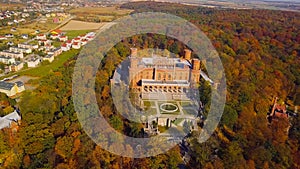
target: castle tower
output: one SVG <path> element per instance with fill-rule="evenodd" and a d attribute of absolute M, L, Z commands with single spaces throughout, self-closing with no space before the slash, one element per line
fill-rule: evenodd
<path fill-rule="evenodd" d="M 193 70 L 200 70 L 200 60 L 198 59 L 193 59 L 192 62 L 192 66 Z"/>
<path fill-rule="evenodd" d="M 191 50 L 187 49 L 184 49 L 184 54 L 185 54 L 184 58 L 187 60 L 191 60 L 191 52 L 192 54 Z"/>
<path fill-rule="evenodd" d="M 196 84 L 200 81 L 200 60 L 198 59 L 193 59 L 192 62 L 192 67 L 190 80 L 194 86 Z"/>
<path fill-rule="evenodd" d="M 131 57 L 137 57 L 139 55 L 137 54 L 138 52 L 137 48 L 130 48 L 131 52 Z"/>

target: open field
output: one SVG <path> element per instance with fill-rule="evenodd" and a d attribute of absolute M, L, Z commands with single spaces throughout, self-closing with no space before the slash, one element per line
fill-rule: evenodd
<path fill-rule="evenodd" d="M 16 9 L 20 8 L 24 6 L 23 4 L 12 3 L 8 4 L 9 3 L 4 3 L 0 2 L 0 10 L 9 10 Z"/>
<path fill-rule="evenodd" d="M 70 40 L 71 39 L 72 39 L 80 35 L 82 35 L 92 31 L 93 30 L 74 30 L 70 31 L 63 31 L 67 33 L 66 34 Z"/>
<path fill-rule="evenodd" d="M 78 8 L 70 10 L 70 13 L 78 15 L 84 15 L 88 14 L 99 15 L 126 15 L 132 12 L 134 10 L 120 9 L 116 7 L 90 7 L 84 8 L 84 7 L 82 8 Z"/>
<path fill-rule="evenodd" d="M 74 20 L 71 20 L 71 21 L 61 28 L 59 28 L 63 31 L 72 30 L 94 30 L 98 29 L 107 23 L 98 23 L 86 22 Z"/>
<path fill-rule="evenodd" d="M 81 50 L 77 50 L 71 49 L 72 50 L 63 53 L 55 58 L 55 60 L 51 63 L 43 65 L 39 65 L 39 66 L 35 68 L 31 68 L 18 71 L 19 72 L 12 73 L 8 75 L 4 76 L 0 78 L 1 79 L 15 75 L 17 75 L 24 76 L 24 75 L 32 77 L 43 77 L 56 70 L 60 67 L 68 60 L 71 58 L 76 56 L 80 51 Z"/>
<path fill-rule="evenodd" d="M 79 53 L 79 50 L 73 50 L 72 48 L 72 50 L 65 52 L 58 56 L 57 56 L 53 62 L 46 65 L 41 65 L 38 67 L 26 70 L 22 72 L 16 74 L 22 75 L 25 75 L 37 77 L 41 77 L 45 76 L 49 74 L 49 72 L 57 70 L 60 67 L 69 59 L 75 56 Z"/>

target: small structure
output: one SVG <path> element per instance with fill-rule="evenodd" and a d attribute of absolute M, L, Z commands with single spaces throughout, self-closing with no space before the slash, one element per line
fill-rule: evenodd
<path fill-rule="evenodd" d="M 57 34 L 51 34 L 50 37 L 52 40 L 58 39 L 59 37 L 59 35 Z"/>
<path fill-rule="evenodd" d="M 39 40 L 38 43 L 40 46 L 45 45 L 43 46 L 50 45 L 52 44 L 52 41 L 50 40 L 45 39 L 43 40 Z"/>
<path fill-rule="evenodd" d="M 86 45 L 88 42 L 88 40 L 85 40 L 85 39 L 81 41 L 82 46 Z"/>
<path fill-rule="evenodd" d="M 28 34 L 23 34 L 20 36 L 24 39 L 28 39 L 29 35 L 28 37 Z"/>
<path fill-rule="evenodd" d="M 7 40 L 7 37 L 3 36 L 0 36 L 0 40 Z"/>
<path fill-rule="evenodd" d="M 63 52 L 64 51 L 65 53 L 65 51 L 69 51 L 70 50 L 70 46 L 69 46 L 66 44 L 62 44 L 61 48 Z"/>
<path fill-rule="evenodd" d="M 55 34 L 58 35 L 62 33 L 62 31 L 60 30 L 55 30 L 51 31 L 51 34 Z"/>
<path fill-rule="evenodd" d="M 45 34 L 40 34 L 38 35 L 37 35 L 36 39 L 39 40 L 46 40 L 47 38 Z"/>
<path fill-rule="evenodd" d="M 4 81 L 0 81 L 0 91 L 1 93 L 5 93 L 6 95 L 10 97 L 22 92 L 25 90 L 25 86 L 24 86 L 23 82 L 19 81 L 15 83 L 6 82 Z"/>
<path fill-rule="evenodd" d="M 270 108 L 270 112 L 268 113 L 267 118 L 268 119 L 270 123 L 275 119 L 279 119 L 283 118 L 284 119 L 288 119 L 289 117 L 289 115 L 287 111 L 286 106 L 285 104 L 279 104 L 277 103 L 278 99 L 278 97 L 276 97 L 273 102 L 274 102 L 272 107 Z"/>
<path fill-rule="evenodd" d="M 75 42 L 72 44 L 72 48 L 76 49 L 80 49 L 81 48 L 81 44 L 79 42 Z"/>
<path fill-rule="evenodd" d="M 60 36 L 59 39 L 61 42 L 64 42 L 68 40 L 68 37 L 66 36 Z"/>
<path fill-rule="evenodd" d="M 5 128 L 15 128 L 21 124 L 21 117 L 19 113 L 15 110 L 15 111 L 3 117 L 0 117 L 0 130 L 1 130 Z"/>

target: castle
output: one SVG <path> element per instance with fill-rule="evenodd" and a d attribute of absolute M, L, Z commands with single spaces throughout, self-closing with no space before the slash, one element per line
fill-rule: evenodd
<path fill-rule="evenodd" d="M 137 93 L 141 93 L 141 99 L 154 99 L 177 100 L 190 100 L 189 95 L 193 93 L 191 93 L 191 89 L 196 88 L 200 80 L 200 59 L 192 59 L 191 56 L 192 52 L 186 48 L 184 51 L 185 52 L 184 59 L 178 58 L 173 58 L 157 56 L 147 57 L 138 57 L 138 50 L 135 48 L 131 48 L 131 55 L 129 58 L 130 63 L 129 70 L 129 74 L 130 86 L 132 91 Z"/>

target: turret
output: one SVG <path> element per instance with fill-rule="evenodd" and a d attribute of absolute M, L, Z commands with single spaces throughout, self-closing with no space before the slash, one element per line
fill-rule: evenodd
<path fill-rule="evenodd" d="M 184 55 L 185 53 L 184 59 L 189 60 L 191 60 L 191 52 L 192 54 L 191 50 L 187 49 L 184 49 Z"/>

